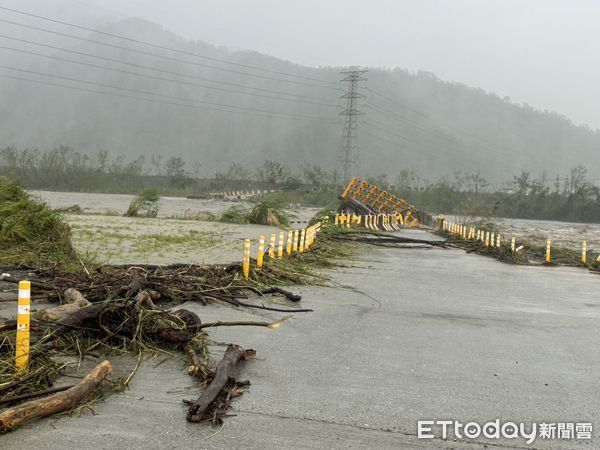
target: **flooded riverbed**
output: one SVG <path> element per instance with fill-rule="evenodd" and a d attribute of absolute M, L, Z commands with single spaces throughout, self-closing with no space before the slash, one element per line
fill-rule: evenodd
<path fill-rule="evenodd" d="M 81 254 L 101 263 L 113 264 L 228 263 L 241 260 L 243 240 L 248 238 L 253 240 L 253 256 L 256 252 L 256 244 L 260 235 L 264 235 L 268 241 L 271 234 L 281 231 L 275 227 L 258 225 L 240 225 L 192 219 L 220 214 L 236 203 L 231 201 L 204 199 L 190 199 L 175 197 L 160 197 L 158 218 L 132 218 L 123 216 L 134 195 L 32 191 L 31 193 L 45 202 L 52 208 L 64 208 L 78 205 L 84 214 L 64 214 L 72 228 L 74 245 Z M 293 228 L 303 228 L 319 209 L 315 208 L 294 207 L 290 210 L 296 216 L 293 220 L 303 222 L 292 224 Z"/>
<path fill-rule="evenodd" d="M 66 214 L 67 219 L 73 228 L 75 244 L 79 250 L 101 261 L 115 264 L 126 263 L 168 263 L 172 262 L 193 263 L 224 263 L 239 260 L 242 239 L 247 238 L 256 239 L 261 235 L 269 236 L 280 231 L 276 227 L 228 224 L 201 220 L 180 220 L 220 214 L 236 203 L 231 201 L 207 199 L 190 199 L 178 197 L 160 197 L 158 219 L 122 217 L 134 195 L 31 191 L 53 208 L 64 208 L 79 204 L 84 214 Z M 590 250 L 600 249 L 600 224 L 591 224 L 535 220 L 493 218 L 506 238 L 515 235 L 518 240 L 543 245 L 546 239 L 551 239 L 555 245 L 577 249 L 585 239 Z M 308 221 L 319 209 L 293 206 L 290 210 L 297 216 L 297 221 Z M 294 228 L 301 228 L 306 224 L 295 224 Z"/>

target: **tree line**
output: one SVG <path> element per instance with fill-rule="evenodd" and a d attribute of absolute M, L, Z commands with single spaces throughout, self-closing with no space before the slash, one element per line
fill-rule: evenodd
<path fill-rule="evenodd" d="M 583 166 L 572 167 L 564 176 L 549 177 L 546 173 L 536 176 L 525 170 L 503 184 L 491 185 L 479 172 L 472 174 L 463 174 L 457 171 L 451 177 L 443 177 L 434 182 L 422 181 L 414 171 L 406 170 L 402 171 L 393 184 L 387 182 L 387 177 L 383 176 L 371 178 L 371 182 L 389 189 L 401 197 L 425 210 L 441 213 L 487 217 L 496 217 L 583 222 L 600 222 L 600 189 L 588 176 L 588 170 Z"/>
<path fill-rule="evenodd" d="M 319 166 L 306 164 L 294 169 L 277 161 L 267 160 L 257 167 L 247 167 L 233 162 L 227 170 L 215 173 L 210 184 L 201 183 L 199 163 L 190 163 L 180 156 L 172 156 L 152 155 L 148 157 L 142 155 L 128 159 L 123 155 L 112 155 L 106 150 L 99 150 L 93 157 L 65 145 L 61 145 L 49 150 L 43 150 L 32 148 L 21 149 L 11 146 L 0 148 L 0 175 L 21 181 L 25 186 L 31 189 L 102 192 L 134 192 L 150 186 L 177 193 L 196 193 L 210 186 L 216 189 L 223 188 L 244 182 L 248 185 L 259 183 L 281 186 L 286 189 L 296 189 L 305 185 L 316 186 L 334 185 L 338 176 L 335 170 L 330 172 Z"/>
<path fill-rule="evenodd" d="M 133 193 L 149 187 L 156 187 L 164 194 L 200 194 L 209 190 L 232 189 L 239 185 L 249 188 L 263 184 L 297 192 L 293 197 L 294 201 L 310 203 L 318 201 L 319 205 L 334 204 L 341 189 L 340 174 L 335 170 L 330 171 L 318 165 L 304 164 L 292 167 L 275 160 L 265 160 L 255 168 L 234 163 L 208 180 L 199 178 L 199 166 L 187 162 L 180 156 L 153 155 L 149 158 L 142 156 L 128 159 L 121 155 L 112 155 L 106 150 L 100 150 L 92 157 L 62 145 L 49 150 L 7 148 L 0 148 L 0 176 L 19 180 L 29 189 L 127 193 Z M 465 173 L 458 171 L 433 181 L 422 178 L 416 171 L 404 169 L 393 179 L 385 174 L 369 177 L 369 181 L 430 212 L 482 216 L 587 222 L 600 222 L 600 189 L 588 175 L 588 169 L 582 166 L 575 166 L 564 174 L 551 177 L 545 173 L 536 176 L 524 170 L 504 183 L 492 184 L 479 172 Z M 328 195 L 302 195 L 302 191 L 312 191 L 316 189 L 327 191 Z"/>

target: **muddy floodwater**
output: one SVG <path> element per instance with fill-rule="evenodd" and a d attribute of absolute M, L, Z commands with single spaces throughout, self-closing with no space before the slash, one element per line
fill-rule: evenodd
<path fill-rule="evenodd" d="M 98 214 L 121 215 L 125 212 L 135 196 L 126 194 L 106 194 L 46 191 L 28 191 L 34 196 L 44 201 L 52 208 L 66 208 L 77 205 L 87 214 Z M 192 218 L 201 217 L 208 213 L 219 214 L 238 202 L 230 200 L 196 199 L 190 199 L 183 197 L 160 197 L 158 218 Z M 297 220 L 307 221 L 320 209 L 316 208 L 293 208 L 293 213 L 297 215 Z"/>
<path fill-rule="evenodd" d="M 72 228 L 74 245 L 81 254 L 101 263 L 111 264 L 228 263 L 241 260 L 243 239 L 253 239 L 252 254 L 255 255 L 259 236 L 264 235 L 268 242 L 272 233 L 278 234 L 280 230 L 272 226 L 230 224 L 198 219 L 220 214 L 236 203 L 231 201 L 169 197 L 160 197 L 158 218 L 132 218 L 123 216 L 134 195 L 75 193 L 40 191 L 30 192 L 53 208 L 64 208 L 78 205 L 84 214 L 64 214 Z M 304 228 L 319 208 L 292 207 L 291 212 L 296 214 L 292 228 Z"/>
<path fill-rule="evenodd" d="M 600 250 L 600 224 L 596 223 L 580 223 L 553 221 L 498 218 L 491 218 L 490 221 L 494 222 L 500 230 L 505 239 L 510 239 L 514 234 L 518 241 L 522 241 L 540 245 L 545 245 L 546 240 L 550 239 L 553 245 L 575 249 L 581 248 L 583 239 L 587 241 L 588 251 Z M 460 223 L 469 222 L 474 218 L 469 218 L 446 215 L 447 220 L 454 220 Z"/>
<path fill-rule="evenodd" d="M 32 191 L 33 195 L 41 199 L 53 208 L 64 208 L 76 205 L 82 208 L 83 214 L 65 214 L 73 229 L 74 241 L 78 250 L 100 262 L 113 264 L 136 263 L 166 264 L 171 263 L 225 263 L 240 260 L 243 238 L 253 239 L 252 255 L 256 254 L 256 243 L 259 236 L 264 235 L 268 241 L 271 234 L 280 232 L 277 228 L 268 226 L 227 224 L 202 219 L 222 213 L 237 202 L 232 201 L 205 199 L 190 199 L 178 197 L 160 197 L 158 219 L 122 217 L 134 195 L 103 194 Z M 493 218 L 507 239 L 514 235 L 520 240 L 541 245 L 549 238 L 556 245 L 580 249 L 582 240 L 587 240 L 588 250 L 600 250 L 600 224 L 591 224 L 535 220 Z M 296 216 L 296 221 L 308 221 L 319 209 L 293 205 L 289 208 Z M 292 228 L 304 228 L 306 223 L 294 223 Z"/>

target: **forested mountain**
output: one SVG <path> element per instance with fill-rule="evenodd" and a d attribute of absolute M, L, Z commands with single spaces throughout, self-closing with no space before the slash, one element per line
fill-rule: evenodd
<path fill-rule="evenodd" d="M 258 167 L 265 159 L 280 161 L 292 167 L 305 162 L 332 169 L 340 158 L 342 85 L 339 67 L 309 68 L 250 51 L 230 51 L 201 42 L 189 42 L 153 23 L 131 19 L 103 27 L 104 31 L 183 50 L 186 55 L 57 24 L 37 22 L 35 26 L 63 34 L 53 34 L 35 29 L 4 25 L 5 34 L 14 39 L 0 38 L 0 146 L 50 148 L 63 144 L 94 157 L 103 148 L 131 159 L 144 154 L 149 165 L 152 155 L 179 155 L 201 167 L 200 174 L 208 175 L 237 163 Z M 546 172 L 551 178 L 577 165 L 588 166 L 590 176 L 600 177 L 600 132 L 575 125 L 562 115 L 512 103 L 509 99 L 465 85 L 442 81 L 430 73 L 371 68 L 361 89 L 360 109 L 365 113 L 359 120 L 360 156 L 356 173 L 363 176 L 387 173 L 392 179 L 403 169 L 412 169 L 429 180 L 459 170 L 465 173 L 478 172 L 491 181 L 505 180 L 524 169 L 536 175 Z M 228 60 L 238 65 L 225 64 L 216 60 Z M 103 46 L 89 40 L 107 43 Z"/>

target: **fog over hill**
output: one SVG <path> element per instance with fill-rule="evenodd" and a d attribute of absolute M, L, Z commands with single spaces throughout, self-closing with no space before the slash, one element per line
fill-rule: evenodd
<path fill-rule="evenodd" d="M 18 22 L 103 43 L 109 46 L 3 23 L 0 41 L 0 115 L 0 146 L 51 148 L 64 143 L 92 156 L 101 148 L 131 158 L 141 155 L 180 155 L 192 163 L 200 163 L 203 176 L 228 167 L 234 162 L 256 166 L 266 159 L 278 160 L 293 167 L 305 162 L 333 169 L 340 157 L 342 89 L 340 67 L 309 68 L 251 51 L 232 51 L 203 42 L 189 42 L 156 24 L 138 19 L 120 20 L 104 26 L 103 30 L 187 52 L 186 55 L 54 23 L 14 18 Z M 476 88 L 440 80 L 434 74 L 393 69 L 368 68 L 359 107 L 364 113 L 359 122 L 360 152 L 357 174 L 365 175 L 387 174 L 393 179 L 401 169 L 412 169 L 429 179 L 457 171 L 479 173 L 492 181 L 501 181 L 525 169 L 537 175 L 544 171 L 552 178 L 576 165 L 587 165 L 591 177 L 600 177 L 600 132 L 573 124 L 569 119 L 553 112 L 535 110 L 534 106 L 514 104 L 510 100 Z M 214 59 L 231 61 L 239 65 L 224 64 Z"/>

